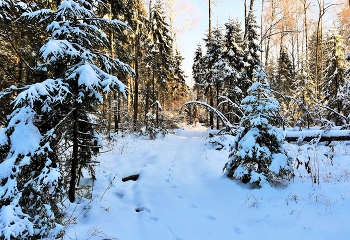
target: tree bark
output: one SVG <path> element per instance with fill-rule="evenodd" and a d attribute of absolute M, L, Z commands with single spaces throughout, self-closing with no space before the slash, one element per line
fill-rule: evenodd
<path fill-rule="evenodd" d="M 216 83 L 216 105 L 218 110 L 219 100 L 219 89 L 220 91 L 219 87 L 220 89 L 219 83 Z M 216 122 L 217 128 L 218 130 L 220 127 L 219 119 L 217 116 L 216 120 L 217 118 L 217 124 Z"/>
<path fill-rule="evenodd" d="M 77 170 L 79 158 L 79 152 L 78 154 L 79 148 L 79 141 L 78 137 L 79 125 L 79 104 L 76 99 L 75 104 L 75 108 L 73 112 L 73 142 L 72 153 L 71 172 L 70 176 L 71 175 L 69 191 L 68 191 L 70 203 L 75 201 L 75 191 L 77 175 Z M 76 80 L 75 92 L 77 96 L 78 94 L 78 82 Z"/>
<path fill-rule="evenodd" d="M 244 0 L 244 24 L 245 22 L 244 31 L 244 39 L 245 39 L 247 32 L 247 0 Z"/>
<path fill-rule="evenodd" d="M 149 3 L 149 19 L 151 19 L 152 3 L 152 0 L 150 0 Z"/>
<path fill-rule="evenodd" d="M 135 47 L 135 73 L 136 73 L 134 81 L 134 107 L 133 122 L 133 126 L 135 132 L 137 129 L 138 108 L 138 98 L 139 80 L 139 65 L 138 61 L 140 48 L 139 35 L 139 33 L 138 32 L 136 36 Z"/>
<path fill-rule="evenodd" d="M 211 19 L 211 8 L 212 0 L 209 0 L 209 39 L 211 39 L 212 34 Z"/>
<path fill-rule="evenodd" d="M 209 41 L 211 41 L 212 34 L 211 19 L 211 10 L 212 0 L 209 0 Z M 211 85 L 209 86 L 210 90 L 209 88 L 210 105 L 213 106 L 214 106 L 214 99 L 212 87 Z M 212 130 L 214 127 L 214 116 L 212 112 L 210 110 L 209 117 L 209 124 Z M 212 67 L 210 63 L 209 65 L 209 69 L 213 68 Z M 209 82 L 211 80 L 210 78 Z"/>

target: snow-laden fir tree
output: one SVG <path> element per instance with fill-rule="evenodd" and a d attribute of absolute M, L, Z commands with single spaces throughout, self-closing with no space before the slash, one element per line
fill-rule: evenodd
<path fill-rule="evenodd" d="M 233 117 L 231 117 L 232 114 L 228 114 L 228 119 L 232 122 L 240 122 L 237 113 L 237 107 L 240 103 L 243 98 L 243 93 L 241 83 L 243 83 L 242 78 L 245 75 L 242 72 L 244 65 L 243 59 L 243 55 L 242 42 L 243 42 L 242 35 L 241 23 L 237 20 L 228 19 L 230 20 L 225 24 L 226 32 L 225 30 L 223 56 L 227 63 L 227 64 L 231 71 L 228 72 L 224 81 L 226 91 L 226 95 L 234 104 L 228 104 L 227 109 L 228 113 L 233 113 Z M 237 106 L 231 106 L 235 104 Z"/>
<path fill-rule="evenodd" d="M 43 9 L 23 14 L 21 19 L 29 24 L 46 26 L 47 34 L 47 42 L 40 48 L 41 63 L 36 67 L 47 75 L 47 79 L 20 89 L 11 88 L 19 92 L 14 102 L 14 112 L 10 115 L 6 128 L 0 132 L 0 212 L 1 216 L 0 225 L 0 238 L 8 240 L 13 239 L 54 239 L 60 236 L 62 229 L 60 222 L 60 204 L 64 191 L 62 171 L 70 170 L 69 177 L 70 185 L 68 193 L 70 201 L 75 201 L 75 190 L 79 171 L 90 162 L 97 153 L 100 146 L 99 135 L 96 129 L 95 116 L 102 101 L 102 94 L 115 90 L 126 94 L 126 88 L 117 77 L 110 74 L 112 70 L 117 71 L 132 72 L 131 68 L 120 61 L 109 56 L 108 51 L 109 42 L 104 30 L 113 28 L 117 33 L 125 24 L 119 21 L 102 18 L 95 14 L 95 10 L 104 5 L 100 1 L 72 0 L 65 0 L 58 6 L 57 10 Z M 71 148 L 69 159 L 63 159 L 61 155 L 63 144 Z"/>
<path fill-rule="evenodd" d="M 204 87 L 203 89 L 204 83 L 204 78 L 206 71 L 204 64 L 204 59 L 202 47 L 199 43 L 196 49 L 195 50 L 192 68 L 192 76 L 194 81 L 194 85 L 193 88 L 196 92 L 196 100 L 203 101 L 204 101 Z"/>
<path fill-rule="evenodd" d="M 150 125 L 147 124 L 146 128 L 151 131 L 156 131 L 159 126 L 159 109 L 161 109 L 160 102 L 160 94 L 166 90 L 168 79 L 172 77 L 173 73 L 173 55 L 172 42 L 173 40 L 170 35 L 170 29 L 169 25 L 166 21 L 162 2 L 158 1 L 152 8 L 149 21 L 149 35 L 146 44 L 146 52 L 144 60 L 149 70 L 149 79 L 151 80 L 146 83 L 145 117 L 145 119 L 151 120 Z M 152 115 L 148 111 L 151 106 L 155 109 L 155 120 Z"/>
<path fill-rule="evenodd" d="M 173 60 L 173 78 L 169 79 L 167 83 L 167 97 L 166 101 L 171 103 L 173 109 L 178 109 L 179 107 L 178 105 L 179 101 L 183 100 L 187 95 L 188 94 L 187 87 L 185 80 L 186 76 L 184 71 L 182 69 L 182 62 L 184 58 L 183 58 L 178 50 L 176 50 L 176 53 Z"/>
<path fill-rule="evenodd" d="M 183 86 L 186 85 L 185 80 L 186 76 L 184 71 L 182 69 L 182 62 L 184 59 L 181 55 L 179 51 L 177 50 L 176 49 L 176 53 L 173 60 L 173 65 L 174 81 L 178 84 Z"/>
<path fill-rule="evenodd" d="M 290 122 L 294 123 L 294 113 L 296 105 L 294 100 L 291 98 L 294 93 L 295 81 L 295 75 L 294 67 L 287 49 L 285 46 L 281 45 L 280 50 L 279 56 L 277 60 L 277 65 L 272 64 L 272 72 L 270 80 L 270 86 L 273 91 L 274 89 L 274 96 L 279 99 L 280 103 L 281 111 L 282 115 L 286 116 L 286 118 Z"/>
<path fill-rule="evenodd" d="M 337 114 L 341 114 L 344 108 L 341 97 L 341 90 L 345 83 L 345 74 L 344 51 L 345 47 L 343 43 L 342 38 L 339 34 L 333 31 L 329 37 L 329 39 L 326 44 L 325 54 L 326 56 L 326 67 L 323 72 L 324 74 L 322 87 L 322 91 L 324 95 L 324 104 L 327 109 L 328 115 L 327 119 L 331 121 L 335 125 L 340 125 L 342 120 Z"/>
<path fill-rule="evenodd" d="M 230 151 L 229 160 L 224 166 L 224 170 L 229 178 L 235 179 L 239 179 L 244 183 L 250 183 L 253 188 L 260 188 L 268 183 L 272 184 L 276 184 L 286 179 L 289 179 L 292 173 L 292 161 L 283 147 L 284 138 L 281 130 L 276 127 L 283 121 L 278 114 L 279 109 L 279 105 L 277 101 L 270 97 L 270 90 L 269 85 L 266 80 L 266 74 L 259 68 L 255 75 L 255 81 L 248 90 L 248 96 L 241 101 L 241 106 L 245 114 L 241 121 L 241 127 L 236 136 Z"/>
<path fill-rule="evenodd" d="M 261 53 L 262 51 L 260 46 L 258 28 L 259 30 L 259 26 L 256 21 L 256 17 L 254 16 L 253 11 L 250 11 L 247 17 L 246 33 L 244 37 L 244 41 L 242 46 L 244 53 L 243 59 L 244 63 L 244 68 L 243 73 L 246 74 L 242 76 L 241 89 L 243 92 L 243 96 L 246 96 L 247 90 L 252 83 L 255 69 L 262 66 L 261 57 Z"/>
<path fill-rule="evenodd" d="M 349 106 L 350 104 L 350 63 L 350 53 L 348 53 L 345 58 L 345 59 L 348 64 L 348 68 L 346 69 L 344 74 L 346 78 L 346 80 L 340 92 L 341 92 L 341 96 L 342 102 L 344 106 Z M 347 119 L 347 125 L 343 126 L 343 128 L 350 129 L 350 108 L 344 108 L 343 110 L 343 114 Z M 350 36 L 349 37 L 350 39 Z"/>
<path fill-rule="evenodd" d="M 312 107 L 315 101 L 315 93 L 314 89 L 315 89 L 314 81 L 312 81 L 308 68 L 309 64 L 305 61 L 302 61 L 296 75 L 293 90 L 294 88 L 293 96 L 295 100 L 296 107 L 294 117 L 297 126 L 301 128 L 305 126 L 309 128 L 313 121 L 314 116 Z"/>
<path fill-rule="evenodd" d="M 280 50 L 280 54 L 278 60 L 277 82 L 275 85 L 277 87 L 275 90 L 280 92 L 281 94 L 286 95 L 291 95 L 293 90 L 293 84 L 295 79 L 294 67 L 290 58 L 290 56 L 286 47 L 285 46 L 281 46 Z"/>
<path fill-rule="evenodd" d="M 241 48 L 242 42 L 242 32 L 240 23 L 238 20 L 232 21 L 234 20 L 230 19 L 225 25 L 226 29 L 224 39 L 224 47 L 223 54 L 226 61 L 231 70 L 227 75 L 225 81 L 226 86 L 227 85 L 227 91 L 228 96 L 234 103 L 239 104 L 243 98 L 241 86 L 240 84 L 242 79 L 241 80 L 242 75 L 241 73 L 244 66 L 243 57 L 243 49 Z"/>
<path fill-rule="evenodd" d="M 224 37 L 221 28 L 214 28 L 212 32 L 212 36 L 205 39 L 207 49 L 204 58 L 205 66 L 207 66 L 207 70 L 204 79 L 204 85 L 207 93 L 209 91 L 209 97 L 210 105 L 214 107 L 214 97 L 216 97 L 216 107 L 219 103 L 219 97 L 223 89 L 224 82 L 227 76 L 233 72 L 233 70 L 228 64 L 226 59 L 225 59 L 223 50 L 224 44 Z M 217 126 L 219 129 L 219 120 L 217 117 Z M 212 90 L 215 89 L 215 91 Z"/>
<path fill-rule="evenodd" d="M 170 28 L 165 18 L 165 13 L 163 8 L 163 4 L 158 0 L 154 6 L 153 6 L 150 19 L 150 33 L 151 40 L 149 43 L 150 58 L 148 59 L 152 68 L 152 72 L 154 79 L 152 80 L 158 83 L 159 87 L 165 89 L 167 80 L 171 76 L 173 69 L 173 51 L 172 44 L 173 40 L 170 35 Z"/>

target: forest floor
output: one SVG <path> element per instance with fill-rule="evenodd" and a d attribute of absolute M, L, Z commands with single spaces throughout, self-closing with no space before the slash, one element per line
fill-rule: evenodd
<path fill-rule="evenodd" d="M 66 214 L 64 223 L 67 227 L 64 239 L 71 239 L 167 240 L 217 240 L 252 239 L 350 239 L 350 142 L 333 142 L 328 146 L 324 143 L 299 145 L 286 143 L 286 148 L 295 161 L 295 176 L 286 188 L 265 186 L 261 189 L 249 189 L 247 185 L 227 178 L 221 171 L 228 159 L 230 138 L 222 139 L 227 145 L 220 151 L 215 150 L 207 138 L 208 134 L 207 128 L 198 125 L 195 127 L 185 126 L 162 138 L 151 140 L 131 135 L 117 137 L 115 141 L 107 143 L 98 159 L 99 163 L 96 172 L 97 180 L 92 184 L 91 178 L 83 178 L 78 192 L 79 200 L 75 203 L 66 202 Z M 122 181 L 127 177 L 140 174 L 136 181 Z"/>

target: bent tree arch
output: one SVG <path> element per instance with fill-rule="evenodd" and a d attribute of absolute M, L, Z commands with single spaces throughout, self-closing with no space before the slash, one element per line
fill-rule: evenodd
<path fill-rule="evenodd" d="M 225 124 L 226 128 L 233 129 L 231 128 L 235 128 L 234 127 L 225 116 L 225 115 L 215 108 L 211 106 L 204 102 L 196 101 L 191 101 L 184 103 L 182 108 L 180 110 L 181 113 L 183 107 L 186 107 L 194 105 L 195 106 L 201 106 L 208 110 L 208 111 L 212 112 L 219 117 L 224 124 Z"/>

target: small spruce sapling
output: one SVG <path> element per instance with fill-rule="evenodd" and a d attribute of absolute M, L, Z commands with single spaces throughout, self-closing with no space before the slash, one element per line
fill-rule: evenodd
<path fill-rule="evenodd" d="M 226 171 L 227 176 L 232 179 L 239 179 L 244 183 L 250 183 L 253 188 L 259 188 L 268 183 L 272 183 L 276 184 L 286 179 L 289 179 L 292 173 L 292 160 L 287 154 L 283 147 L 284 139 L 282 132 L 276 126 L 284 120 L 277 114 L 280 107 L 278 101 L 270 97 L 270 89 L 264 70 L 258 69 L 255 75 L 255 81 L 248 90 L 248 96 L 241 101 L 241 106 L 245 114 L 240 123 L 241 127 L 236 136 L 229 156 L 229 160 L 225 165 L 223 170 Z"/>

